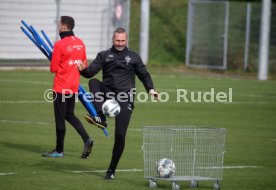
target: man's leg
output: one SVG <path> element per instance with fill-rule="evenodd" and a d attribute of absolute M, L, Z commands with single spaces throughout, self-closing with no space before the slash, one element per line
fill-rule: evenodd
<path fill-rule="evenodd" d="M 102 82 L 97 79 L 93 79 L 89 80 L 89 89 L 92 94 L 93 94 L 94 100 L 95 101 L 92 101 L 93 104 L 98 114 L 102 114 L 102 106 L 105 100 L 104 99 L 104 95 L 102 91 Z"/>
<path fill-rule="evenodd" d="M 66 98 L 66 102 L 67 108 L 65 118 L 75 129 L 81 137 L 84 143 L 84 149 L 81 157 L 83 158 L 87 158 L 91 152 L 93 144 L 93 142 L 90 138 L 87 132 L 82 124 L 79 119 L 75 116 L 74 112 L 75 104 L 75 93 L 72 97 L 68 98 Z"/>
<path fill-rule="evenodd" d="M 54 94 L 56 97 L 54 101 L 54 109 L 56 128 L 56 151 L 60 153 L 64 151 L 64 140 L 66 129 L 65 122 L 66 104 L 66 103 L 62 101 L 62 96 L 64 96 L 60 93 L 54 93 Z"/>
<path fill-rule="evenodd" d="M 65 136 L 65 121 L 66 103 L 64 102 L 62 102 L 62 94 L 58 93 L 53 93 L 54 112 L 55 116 L 56 130 L 56 148 L 53 150 L 52 151 L 43 153 L 42 156 L 47 157 L 63 157 L 64 138 Z"/>
<path fill-rule="evenodd" d="M 120 114 L 115 118 L 115 140 L 113 148 L 112 157 L 108 170 L 106 174 L 106 179 L 112 179 L 114 178 L 114 174 L 120 159 L 123 153 L 125 146 L 125 141 L 127 129 L 130 121 L 133 107 L 129 102 L 120 102 L 121 110 Z M 113 178 L 112 176 L 113 174 Z"/>
<path fill-rule="evenodd" d="M 93 100 L 92 102 L 96 110 L 97 114 L 97 116 L 86 115 L 85 118 L 88 122 L 95 125 L 100 128 L 105 128 L 107 127 L 106 118 L 102 111 L 102 106 L 105 100 L 104 96 L 103 87 L 102 83 L 97 79 L 91 79 L 89 82 L 89 89 L 93 96 Z"/>

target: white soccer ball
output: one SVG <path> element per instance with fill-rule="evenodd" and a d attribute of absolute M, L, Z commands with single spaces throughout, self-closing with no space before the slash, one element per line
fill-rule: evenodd
<path fill-rule="evenodd" d="M 173 175 L 175 174 L 176 169 L 175 165 L 173 161 L 167 158 L 164 158 L 160 160 L 157 163 L 157 173 L 158 173 L 160 178 L 169 178 Z"/>
<path fill-rule="evenodd" d="M 119 104 L 116 100 L 112 99 L 107 99 L 109 100 L 106 100 L 102 106 L 102 112 L 109 117 L 114 117 L 118 115 L 120 113 L 121 109 L 120 105 Z"/>

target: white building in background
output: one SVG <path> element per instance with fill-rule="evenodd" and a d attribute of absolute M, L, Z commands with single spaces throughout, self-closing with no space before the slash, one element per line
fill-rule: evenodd
<path fill-rule="evenodd" d="M 129 8 L 130 0 L 59 0 L 0 0 L 0 59 L 10 59 L 14 60 L 19 59 L 46 59 L 46 57 L 38 50 L 21 30 L 21 20 L 24 20 L 28 24 L 34 26 L 37 31 L 44 30 L 53 43 L 59 38 L 57 35 L 57 18 L 62 15 L 68 15 L 74 17 L 76 25 L 74 30 L 75 34 L 83 40 L 86 46 L 88 59 L 93 59 L 98 52 L 109 47 L 112 43 L 111 38 L 113 30 L 119 23 L 128 30 L 129 22 Z M 115 13 L 115 8 L 118 4 L 122 4 L 123 10 L 123 15 L 120 21 L 116 20 Z"/>

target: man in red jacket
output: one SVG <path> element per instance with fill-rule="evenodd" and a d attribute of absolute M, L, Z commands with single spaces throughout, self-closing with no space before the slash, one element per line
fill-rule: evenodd
<path fill-rule="evenodd" d="M 56 147 L 53 151 L 44 153 L 43 152 L 42 156 L 49 157 L 64 157 L 64 140 L 66 128 L 65 127 L 65 119 L 74 127 L 81 137 L 84 143 L 83 152 L 81 156 L 83 158 L 87 158 L 91 152 L 93 142 L 86 131 L 79 119 L 74 115 L 75 99 L 76 93 L 78 93 L 78 88 L 80 81 L 80 74 L 77 67 L 78 64 L 87 62 L 86 57 L 86 51 L 85 46 L 82 40 L 74 36 L 73 29 L 75 24 L 73 18 L 69 16 L 61 16 L 59 24 L 59 34 L 62 39 L 55 43 L 52 56 L 50 67 L 50 71 L 55 74 L 53 88 L 54 111 L 55 115 L 56 131 Z"/>

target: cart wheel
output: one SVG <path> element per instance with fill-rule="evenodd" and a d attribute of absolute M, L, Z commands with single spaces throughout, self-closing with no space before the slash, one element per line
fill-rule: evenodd
<path fill-rule="evenodd" d="M 149 180 L 149 187 L 152 188 L 157 188 L 157 183 L 154 181 L 150 179 Z"/>
<path fill-rule="evenodd" d="M 180 186 L 175 182 L 172 182 L 172 190 L 180 190 Z"/>
<path fill-rule="evenodd" d="M 217 180 L 214 184 L 214 190 L 220 190 L 220 185 L 218 181 Z"/>
<path fill-rule="evenodd" d="M 193 188 L 197 188 L 198 186 L 198 182 L 194 180 L 192 181 L 191 182 L 190 187 Z"/>

